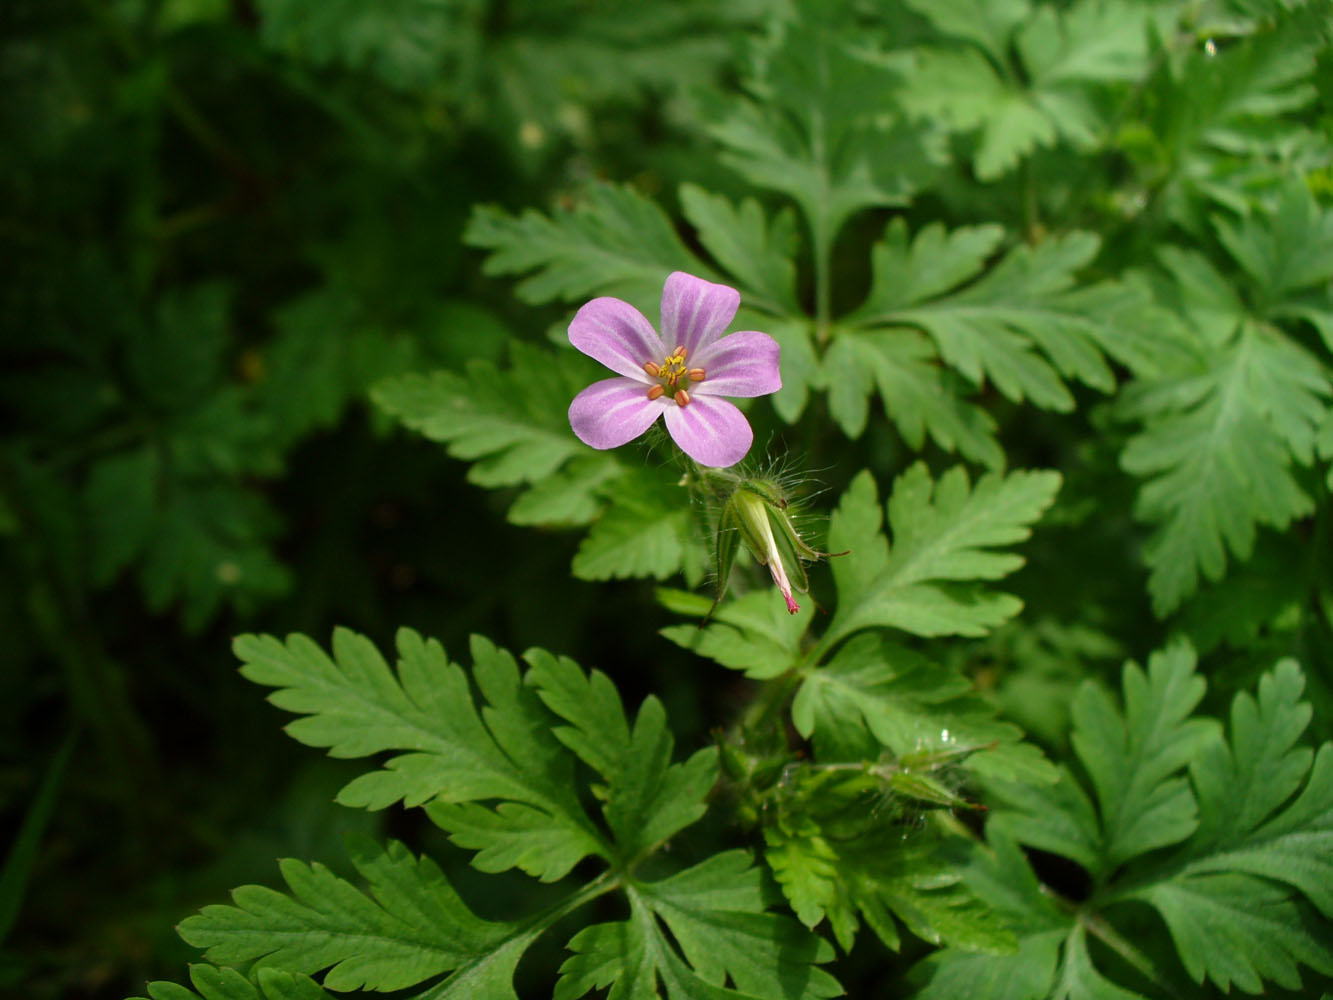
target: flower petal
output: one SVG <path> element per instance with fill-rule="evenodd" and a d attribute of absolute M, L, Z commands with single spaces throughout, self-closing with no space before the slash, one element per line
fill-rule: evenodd
<path fill-rule="evenodd" d="M 596 382 L 580 392 L 571 403 L 568 413 L 571 426 L 576 436 L 587 445 L 600 450 L 610 449 L 624 444 L 643 434 L 666 408 L 680 409 L 667 398 L 649 399 L 644 384 L 629 378 L 619 377 Z"/>
<path fill-rule="evenodd" d="M 691 357 L 723 334 L 735 315 L 740 301 L 740 292 L 729 286 L 713 283 L 683 272 L 674 272 L 667 278 L 663 291 L 661 309 L 661 326 L 663 339 L 669 347 L 684 346 Z"/>
<path fill-rule="evenodd" d="M 689 361 L 690 367 L 702 367 L 706 373 L 705 380 L 691 387 L 692 394 L 743 397 L 761 396 L 778 391 L 782 386 L 779 368 L 780 346 L 770 335 L 755 331 L 740 331 L 728 335 L 702 350 Z"/>
<path fill-rule="evenodd" d="M 724 467 L 736 464 L 747 454 L 753 441 L 753 432 L 746 418 L 733 404 L 720 398 L 694 396 L 686 406 L 670 405 L 665 411 L 666 427 L 678 446 L 694 460 L 705 466 Z"/>
<path fill-rule="evenodd" d="M 577 349 L 618 373 L 645 383 L 652 381 L 643 369 L 644 363 L 650 361 L 661 363 L 667 349 L 649 321 L 629 303 L 613 297 L 598 297 L 580 308 L 571 322 L 568 331 L 570 341 Z"/>

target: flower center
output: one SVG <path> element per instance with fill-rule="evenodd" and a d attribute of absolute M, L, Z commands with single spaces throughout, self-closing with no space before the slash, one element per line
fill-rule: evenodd
<path fill-rule="evenodd" d="M 688 405 L 690 397 L 685 385 L 702 382 L 705 378 L 705 370 L 701 368 L 690 368 L 686 366 L 687 349 L 683 346 L 679 346 L 659 364 L 649 361 L 643 365 L 645 372 L 660 381 L 648 389 L 648 399 L 656 399 L 666 394 L 670 393 L 674 401 L 682 407 Z"/>

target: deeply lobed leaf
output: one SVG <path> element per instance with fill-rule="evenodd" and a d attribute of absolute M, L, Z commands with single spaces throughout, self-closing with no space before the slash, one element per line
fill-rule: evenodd
<path fill-rule="evenodd" d="M 1333 970 L 1328 879 L 1333 853 L 1333 746 L 1324 745 L 1315 756 L 1297 744 L 1311 713 L 1299 700 L 1304 682 L 1297 664 L 1286 660 L 1261 679 L 1257 700 L 1242 692 L 1233 700 L 1229 739 L 1210 721 L 1189 715 L 1204 691 L 1189 648 L 1178 644 L 1151 658 L 1147 674 L 1130 664 L 1124 674 L 1124 714 L 1089 682 L 1075 704 L 1073 742 L 1088 774 L 1092 795 L 1068 769 L 1055 786 L 995 785 L 998 806 L 987 825 L 987 839 L 995 854 L 977 852 L 967 882 L 983 897 L 1006 909 L 1024 928 L 1043 906 L 1048 916 L 1027 929 L 1017 957 L 999 960 L 1030 985 L 1023 995 L 1042 996 L 1051 982 L 1059 995 L 1130 995 L 1095 965 L 1085 937 L 1097 935 L 1160 989 L 1171 990 L 1173 973 L 1148 956 L 1160 952 L 1142 937 L 1153 932 L 1140 921 L 1121 923 L 1121 903 L 1132 900 L 1152 906 L 1165 922 L 1185 973 L 1196 981 L 1258 993 L 1268 980 L 1290 989 L 1300 988 L 1300 963 L 1326 974 Z M 1056 910 L 1015 847 L 1018 842 L 1070 858 L 1086 868 L 1094 883 L 1088 900 Z M 994 970 L 961 953 L 947 950 L 928 960 L 919 971 L 931 980 L 925 995 L 940 996 L 938 989 L 979 982 Z"/>
<path fill-rule="evenodd" d="M 897 479 L 886 509 L 893 538 L 892 549 L 878 532 L 883 520 L 873 480 L 865 472 L 856 478 L 833 516 L 828 543 L 833 550 L 850 549 L 849 555 L 832 563 L 840 602 L 821 645 L 826 648 L 864 627 L 890 627 L 921 635 L 980 635 L 1016 614 L 1021 605 L 1016 598 L 982 589 L 975 581 L 1000 579 L 1023 564 L 1018 555 L 994 549 L 1026 540 L 1032 523 L 1052 502 L 1061 480 L 1055 472 L 1020 472 L 984 475 L 973 489 L 963 468 L 957 466 L 935 483 L 924 465 L 919 463 Z"/>

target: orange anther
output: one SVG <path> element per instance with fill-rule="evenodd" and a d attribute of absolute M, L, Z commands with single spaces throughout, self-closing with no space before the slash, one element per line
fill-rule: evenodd
<path fill-rule="evenodd" d="M 656 364 L 651 361 L 644 363 L 643 367 L 646 373 L 653 377 L 657 377 L 660 373 L 660 367 Z"/>
<path fill-rule="evenodd" d="M 702 368 L 693 368 L 688 371 L 690 381 L 695 382 L 700 382 L 704 380 L 705 376 L 705 370 Z"/>
<path fill-rule="evenodd" d="M 683 388 L 675 393 L 674 398 L 678 405 L 682 407 L 686 406 L 690 401 L 690 396 Z"/>
<path fill-rule="evenodd" d="M 656 384 L 649 388 L 647 395 L 650 400 L 656 400 L 665 394 L 665 388 L 660 384 Z"/>
<path fill-rule="evenodd" d="M 683 360 L 687 356 L 688 352 L 687 348 L 682 345 L 675 348 L 674 356 L 678 357 Z"/>

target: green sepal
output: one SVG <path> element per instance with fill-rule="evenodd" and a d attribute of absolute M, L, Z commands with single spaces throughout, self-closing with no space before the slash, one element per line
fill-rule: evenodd
<path fill-rule="evenodd" d="M 741 539 L 740 526 L 731 504 L 727 503 L 723 508 L 717 531 L 715 546 L 715 559 L 716 589 L 713 603 L 703 621 L 708 620 L 727 592 L 730 575 Z"/>

